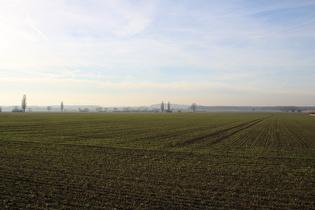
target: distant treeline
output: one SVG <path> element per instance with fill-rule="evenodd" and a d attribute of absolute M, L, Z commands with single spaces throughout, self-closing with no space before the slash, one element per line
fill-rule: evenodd
<path fill-rule="evenodd" d="M 204 106 L 196 104 L 195 108 L 197 112 L 200 111 L 260 111 L 270 111 L 291 112 L 315 112 L 315 106 Z M 70 112 L 77 112 L 81 111 L 86 112 L 86 111 L 95 112 L 105 111 L 114 112 L 124 112 L 129 111 L 133 112 L 138 111 L 160 111 L 161 104 L 154 104 L 150 106 L 144 106 L 122 107 L 103 107 L 96 105 L 69 105 L 65 106 L 65 111 Z M 56 111 L 60 111 L 60 105 L 54 105 L 50 106 L 28 106 L 27 111 L 52 111 L 52 112 Z M 171 109 L 173 112 L 182 111 L 188 111 L 188 112 L 192 111 L 191 105 L 187 105 L 171 104 Z M 12 110 L 21 111 L 21 108 L 16 106 L 2 106 L 0 110 L 7 112 L 11 112 Z"/>
<path fill-rule="evenodd" d="M 291 111 L 297 111 L 295 112 L 302 111 L 311 111 L 315 110 L 315 106 L 197 106 L 198 111 L 199 110 L 210 111 L 257 111 Z"/>

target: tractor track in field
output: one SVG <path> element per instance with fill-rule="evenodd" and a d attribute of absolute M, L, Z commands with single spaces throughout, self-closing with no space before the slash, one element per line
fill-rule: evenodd
<path fill-rule="evenodd" d="M 241 131 L 251 127 L 259 123 L 265 119 L 257 119 L 259 120 L 250 121 L 249 123 L 245 123 L 241 125 L 237 126 L 234 127 L 230 129 L 226 129 L 223 133 L 231 130 L 235 128 L 238 128 L 245 125 L 245 127 L 243 127 L 234 131 L 233 132 L 223 136 L 223 137 L 220 138 L 215 140 L 216 141 L 208 142 L 210 143 L 206 145 L 212 145 L 217 144 L 221 142 L 225 139 L 232 136 Z"/>
<path fill-rule="evenodd" d="M 266 119 L 267 118 L 261 118 L 253 120 L 243 123 L 229 128 L 221 130 L 202 136 L 184 141 L 172 146 L 173 147 L 181 147 L 196 143 L 202 142 L 211 137 L 219 137 L 213 141 L 209 142 L 207 145 L 209 146 L 220 143 L 221 142 L 227 138 L 232 136 L 236 134 L 241 131 L 251 127 L 257 124 Z"/>

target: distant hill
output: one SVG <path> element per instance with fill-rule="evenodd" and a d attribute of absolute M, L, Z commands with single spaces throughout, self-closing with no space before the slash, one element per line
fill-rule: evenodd
<path fill-rule="evenodd" d="M 197 111 L 251 111 L 255 110 L 260 111 L 308 111 L 313 111 L 315 110 L 315 106 L 209 106 L 197 105 Z M 186 109 L 190 109 L 191 105 L 187 105 L 171 104 L 171 109 L 180 109 L 184 110 Z M 162 104 L 155 104 L 150 106 L 150 107 L 160 109 L 161 105 Z M 164 103 L 164 107 L 166 108 L 168 103 Z"/>
<path fill-rule="evenodd" d="M 198 106 L 197 104 L 197 110 L 214 111 L 254 111 L 252 110 L 259 111 L 311 111 L 315 110 L 315 106 Z"/>

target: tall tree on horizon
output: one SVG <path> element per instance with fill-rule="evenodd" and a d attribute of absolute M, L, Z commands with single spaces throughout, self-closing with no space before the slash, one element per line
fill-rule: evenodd
<path fill-rule="evenodd" d="M 64 110 L 63 100 L 61 103 L 61 112 L 65 111 Z"/>
<path fill-rule="evenodd" d="M 168 101 L 168 112 L 170 112 L 170 101 Z"/>
<path fill-rule="evenodd" d="M 161 112 L 164 112 L 164 102 L 162 100 L 161 107 Z"/>
<path fill-rule="evenodd" d="M 24 93 L 21 105 L 22 107 L 23 112 L 25 112 L 27 104 L 26 101 L 26 96 Z"/>
<path fill-rule="evenodd" d="M 192 111 L 195 112 L 196 110 L 196 103 L 193 103 L 191 106 Z"/>

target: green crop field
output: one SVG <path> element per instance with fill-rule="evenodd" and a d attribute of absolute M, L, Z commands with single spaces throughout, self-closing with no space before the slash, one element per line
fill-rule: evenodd
<path fill-rule="evenodd" d="M 43 209 L 100 208 L 141 209 L 163 208 L 170 209 L 281 209 L 315 209 L 315 117 L 300 113 L 253 113 L 0 113 L 0 207 L 12 209 L 27 208 Z"/>

